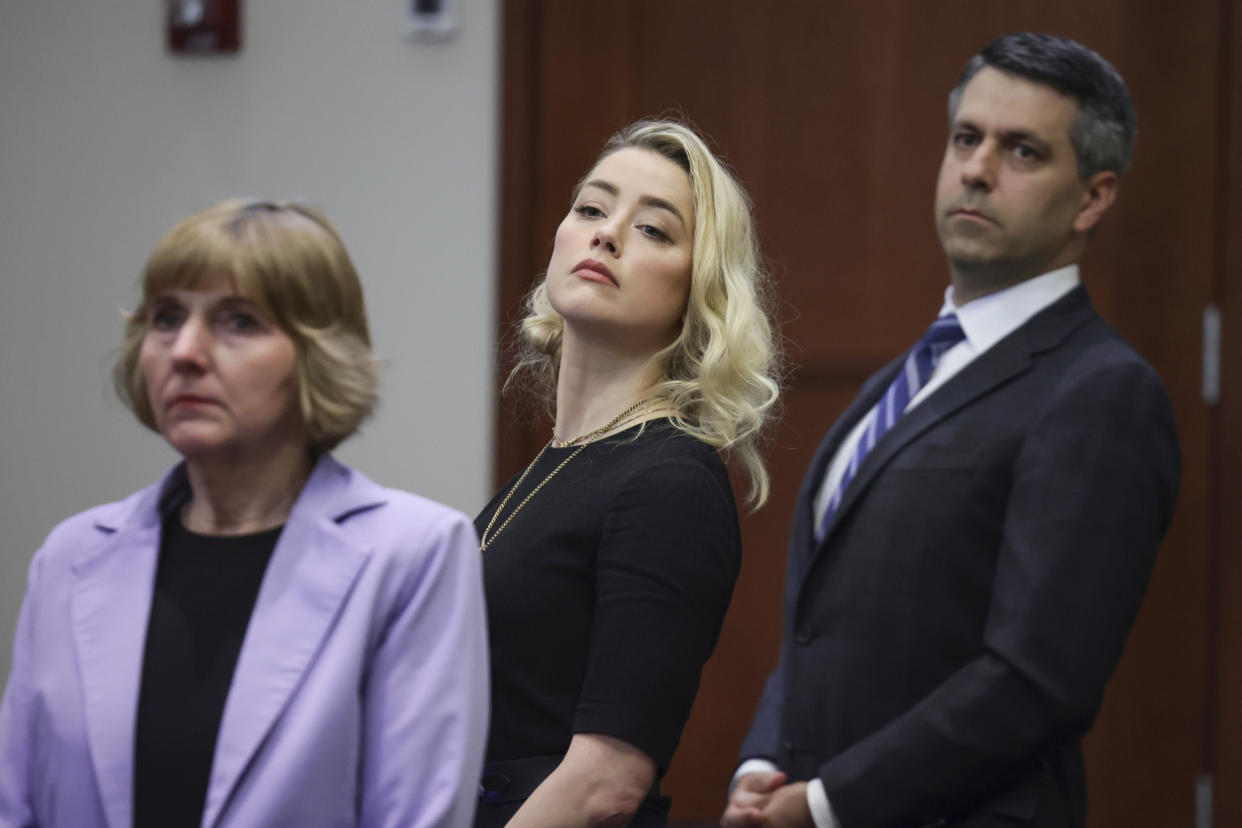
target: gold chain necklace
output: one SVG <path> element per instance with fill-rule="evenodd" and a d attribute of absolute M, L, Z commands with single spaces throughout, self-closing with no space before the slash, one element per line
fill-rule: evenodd
<path fill-rule="evenodd" d="M 638 411 L 644 405 L 650 401 L 652 397 L 645 397 L 619 414 L 607 423 L 599 428 L 574 438 L 562 441 L 558 440 L 554 432 L 550 444 L 555 448 L 567 448 L 583 441 L 590 442 L 619 424 L 622 420 Z"/>
<path fill-rule="evenodd" d="M 529 501 L 572 460 L 588 446 L 592 440 L 609 431 L 624 419 L 633 414 L 652 398 L 646 397 L 623 411 L 603 426 L 585 434 L 567 441 L 557 441 L 555 437 L 542 447 L 534 459 L 526 468 L 494 512 L 480 538 L 480 551 L 486 551 L 496 538 Z M 519 489 L 526 478 L 538 462 L 548 447 L 565 448 L 585 440 L 557 466 L 536 486 L 522 500 L 488 539 L 493 526 L 514 493 Z"/>

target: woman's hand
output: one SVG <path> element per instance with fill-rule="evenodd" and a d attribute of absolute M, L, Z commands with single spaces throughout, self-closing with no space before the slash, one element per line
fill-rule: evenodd
<path fill-rule="evenodd" d="M 617 738 L 601 734 L 575 734 L 565 757 L 555 771 L 544 780 L 508 824 L 506 828 L 592 828 L 596 826 L 625 826 L 632 818 L 653 784 L 657 769 L 654 760 L 634 745 Z"/>

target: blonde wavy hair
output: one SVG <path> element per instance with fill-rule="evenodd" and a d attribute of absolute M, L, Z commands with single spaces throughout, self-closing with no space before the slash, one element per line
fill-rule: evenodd
<path fill-rule="evenodd" d="M 238 294 L 257 304 L 295 343 L 300 414 L 313 454 L 330 450 L 357 430 L 377 404 L 378 364 L 372 353 L 361 282 L 337 230 L 321 212 L 301 204 L 230 199 L 198 211 L 175 226 L 156 246 L 143 269 L 141 304 L 127 316 L 124 344 L 113 370 L 113 384 L 119 396 L 143 425 L 158 432 L 139 359 L 153 301 L 166 292 L 209 285 L 224 275 Z"/>
<path fill-rule="evenodd" d="M 676 163 L 690 178 L 694 210 L 691 286 L 684 323 L 677 339 L 656 355 L 663 379 L 654 391 L 681 414 L 673 419 L 676 427 L 718 449 L 730 461 L 740 466 L 749 480 L 747 499 L 756 509 L 766 501 L 771 483 L 758 443 L 779 399 L 781 357 L 771 318 L 768 275 L 761 262 L 750 199 L 736 179 L 692 128 L 671 120 L 642 120 L 624 128 L 608 140 L 595 164 L 621 149 L 636 148 L 652 151 Z M 505 387 L 523 387 L 551 409 L 555 396 L 564 321 L 549 302 L 544 279 L 527 297 L 516 362 Z M 573 191 L 576 200 L 583 181 Z"/>

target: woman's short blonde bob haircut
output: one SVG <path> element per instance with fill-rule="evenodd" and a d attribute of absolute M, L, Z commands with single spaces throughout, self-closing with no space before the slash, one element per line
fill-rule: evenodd
<path fill-rule="evenodd" d="M 656 355 L 664 378 L 656 391 L 683 415 L 674 420 L 677 427 L 713 446 L 740 465 L 749 479 L 749 500 L 756 508 L 768 499 L 769 477 L 756 443 L 777 402 L 780 385 L 780 353 L 768 310 L 768 280 L 760 258 L 749 198 L 742 187 L 693 129 L 675 120 L 639 121 L 619 131 L 607 142 L 595 164 L 621 149 L 636 148 L 652 151 L 676 163 L 690 178 L 694 209 L 694 229 L 691 284 L 684 324 L 676 340 Z M 550 406 L 554 399 L 564 321 L 549 301 L 543 280 L 528 296 L 517 363 L 510 377 L 511 383 L 526 387 Z"/>
<path fill-rule="evenodd" d="M 142 303 L 127 318 L 125 341 L 112 375 L 117 393 L 144 426 L 157 431 L 139 358 L 154 299 L 170 291 L 210 286 L 223 279 L 274 321 L 296 343 L 299 404 L 311 451 L 316 454 L 331 449 L 356 431 L 377 405 L 378 363 L 372 354 L 362 286 L 338 232 L 323 214 L 305 205 L 233 199 L 214 204 L 181 221 L 159 242 L 148 259 L 142 277 Z"/>

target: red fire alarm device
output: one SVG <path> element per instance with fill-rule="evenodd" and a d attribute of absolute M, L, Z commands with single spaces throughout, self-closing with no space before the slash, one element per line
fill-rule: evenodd
<path fill-rule="evenodd" d="M 240 34 L 241 0 L 166 0 L 167 14 L 168 46 L 171 52 L 181 54 L 221 54 L 239 52 L 241 39 Z"/>

